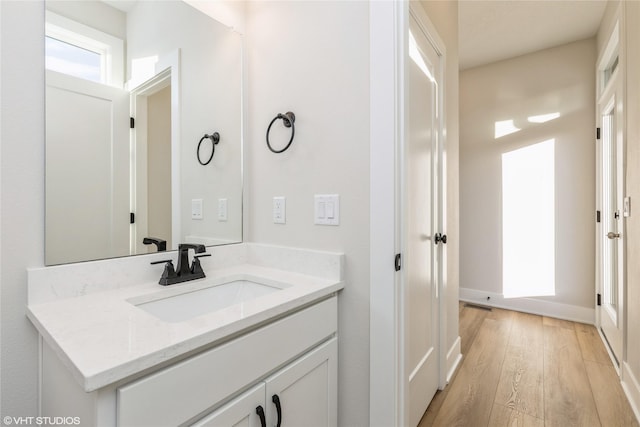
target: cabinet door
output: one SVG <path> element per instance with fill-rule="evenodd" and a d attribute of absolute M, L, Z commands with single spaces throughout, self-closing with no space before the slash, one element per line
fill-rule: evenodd
<path fill-rule="evenodd" d="M 263 382 L 256 386 L 192 425 L 194 427 L 265 427 L 258 414 L 258 406 L 264 411 L 265 385 Z"/>
<path fill-rule="evenodd" d="M 337 339 L 334 338 L 286 367 L 266 380 L 266 400 L 268 425 L 286 427 L 331 427 L 337 425 Z M 279 402 L 280 412 L 274 400 L 274 395 Z M 277 424 L 280 415 L 281 424 Z"/>

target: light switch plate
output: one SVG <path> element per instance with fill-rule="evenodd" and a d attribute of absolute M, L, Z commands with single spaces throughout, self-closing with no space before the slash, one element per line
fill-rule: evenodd
<path fill-rule="evenodd" d="M 335 194 L 330 194 L 326 195 L 314 195 L 314 224 L 321 225 L 339 225 L 340 210 L 339 207 L 339 195 Z"/>
<path fill-rule="evenodd" d="M 281 196 L 277 197 L 273 197 L 273 222 L 277 224 L 286 224 L 286 198 Z"/>
<path fill-rule="evenodd" d="M 628 196 L 624 198 L 623 203 L 623 216 L 626 217 L 630 217 L 631 213 L 630 208 L 631 208 L 630 203 L 630 197 Z"/>
<path fill-rule="evenodd" d="M 201 199 L 192 199 L 191 204 L 192 202 L 191 209 L 191 218 L 195 220 L 202 220 L 203 218 L 203 200 Z"/>
<path fill-rule="evenodd" d="M 221 198 L 219 199 L 218 200 L 218 220 L 221 221 L 227 221 L 227 199 L 225 198 Z"/>

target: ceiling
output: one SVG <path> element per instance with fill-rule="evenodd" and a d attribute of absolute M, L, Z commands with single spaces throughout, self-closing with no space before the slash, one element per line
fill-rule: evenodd
<path fill-rule="evenodd" d="M 606 5 L 606 0 L 516 0 L 504 1 L 482 0 L 460 0 L 459 5 L 459 57 L 461 70 L 498 61 L 587 38 L 595 35 L 602 19 Z"/>

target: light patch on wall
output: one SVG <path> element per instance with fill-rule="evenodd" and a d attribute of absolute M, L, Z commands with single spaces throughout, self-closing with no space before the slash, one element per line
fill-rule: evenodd
<path fill-rule="evenodd" d="M 505 298 L 533 296 L 551 296 L 555 294 L 555 140 L 552 139 L 502 154 L 502 164 L 503 246 L 502 250 L 503 270 L 503 294 Z"/>
<path fill-rule="evenodd" d="M 514 121 L 512 118 L 511 120 L 497 121 L 495 123 L 495 139 L 520 131 L 521 129 L 514 125 Z"/>
<path fill-rule="evenodd" d="M 545 123 L 560 117 L 560 113 L 558 112 L 554 112 L 556 113 L 552 113 L 534 116 L 530 116 L 527 120 L 531 123 Z"/>

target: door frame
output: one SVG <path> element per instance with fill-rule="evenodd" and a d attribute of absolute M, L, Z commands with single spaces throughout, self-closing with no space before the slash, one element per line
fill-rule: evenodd
<path fill-rule="evenodd" d="M 146 97 L 166 87 L 171 86 L 171 187 L 172 242 L 175 247 L 181 240 L 181 212 L 180 205 L 181 171 L 180 152 L 181 119 L 180 54 L 180 48 L 168 54 L 161 56 L 155 66 L 155 74 L 143 82 L 130 89 L 131 117 L 136 118 L 136 126 L 131 131 L 130 139 L 131 157 L 131 166 L 130 170 L 131 180 L 131 212 L 135 213 L 137 218 L 146 218 L 147 213 L 147 202 L 139 199 L 138 195 L 142 192 L 146 192 L 146 158 L 147 154 L 146 109 Z M 142 237 L 147 236 L 147 221 L 137 219 L 131 226 L 130 254 L 147 253 L 141 242 Z M 138 175 L 143 169 L 145 174 Z"/>
<path fill-rule="evenodd" d="M 439 169 L 442 184 L 440 225 L 442 231 L 446 225 L 446 159 L 445 104 L 444 89 L 446 85 L 446 49 L 434 26 L 421 6 L 408 2 L 371 2 L 370 7 L 370 133 L 371 137 L 370 176 L 370 394 L 369 422 L 371 426 L 405 425 L 408 415 L 408 383 L 405 379 L 404 348 L 404 313 L 402 275 L 395 271 L 393 259 L 402 249 L 400 216 L 402 199 L 402 163 L 403 145 L 408 121 L 406 85 L 407 81 L 405 61 L 409 60 L 408 53 L 408 33 L 410 14 L 414 14 L 428 39 L 441 57 L 440 63 L 442 79 L 439 94 L 440 136 L 443 162 Z M 447 380 L 446 318 L 446 250 L 439 248 L 442 252 L 441 279 L 438 284 L 439 333 L 439 389 L 444 388 Z"/>

